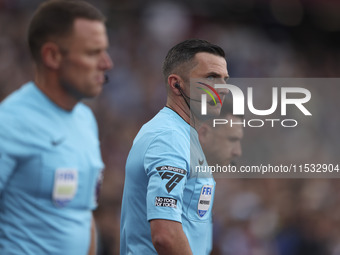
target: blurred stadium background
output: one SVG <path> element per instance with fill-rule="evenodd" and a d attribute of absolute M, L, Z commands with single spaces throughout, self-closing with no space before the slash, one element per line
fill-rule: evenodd
<path fill-rule="evenodd" d="M 99 124 L 103 158 L 107 167 L 99 207 L 95 212 L 100 239 L 99 255 L 119 254 L 119 234 L 120 208 L 124 179 L 124 167 L 126 158 L 134 137 L 143 123 L 147 121 L 164 106 L 166 97 L 161 70 L 162 63 L 168 49 L 179 41 L 192 37 L 206 39 L 221 46 L 226 50 L 229 73 L 233 77 L 340 77 L 340 2 L 328 0 L 185 0 L 181 1 L 93 0 L 91 2 L 105 13 L 108 19 L 108 31 L 111 45 L 109 51 L 116 66 L 109 74 L 110 80 L 100 97 L 87 102 L 95 113 Z M 214 206 L 215 233 L 213 254 L 239 255 L 340 255 L 340 179 L 216 179 L 217 188 Z M 323 89 L 321 84 L 317 92 L 322 100 L 316 109 L 322 108 L 312 117 L 320 120 L 320 125 L 306 128 L 279 142 L 273 139 L 270 128 L 258 132 L 245 130 L 242 161 L 249 164 L 266 159 L 270 162 L 282 162 L 294 151 L 295 157 L 301 158 L 307 163 L 314 161 L 327 162 L 333 159 L 339 163 L 340 126 L 339 113 L 340 88 Z M 40 0 L 0 0 L 0 101 L 33 77 L 33 70 L 26 44 L 26 34 L 28 21 Z"/>

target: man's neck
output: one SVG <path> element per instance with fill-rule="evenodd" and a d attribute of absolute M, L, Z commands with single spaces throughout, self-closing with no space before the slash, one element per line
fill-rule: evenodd
<path fill-rule="evenodd" d="M 200 126 L 200 122 L 198 118 L 196 118 L 190 109 L 187 105 L 177 101 L 173 100 L 170 98 L 168 98 L 166 105 L 168 107 L 174 111 L 186 122 L 195 129 L 198 130 L 199 126 Z"/>
<path fill-rule="evenodd" d="M 57 77 L 52 73 L 53 74 L 38 74 L 38 72 L 36 72 L 34 81 L 37 87 L 53 102 L 58 106 L 63 109 L 67 111 L 72 111 L 72 110 L 77 103 L 78 101 L 76 100 L 67 93 L 63 88 L 58 81 Z"/>

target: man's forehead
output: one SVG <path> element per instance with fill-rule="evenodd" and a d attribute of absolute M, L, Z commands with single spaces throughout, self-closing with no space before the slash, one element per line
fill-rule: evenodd
<path fill-rule="evenodd" d="M 195 60 L 196 64 L 193 68 L 192 71 L 194 71 L 199 70 L 208 74 L 209 73 L 215 73 L 220 75 L 224 77 L 228 77 L 227 66 L 226 60 L 223 57 L 209 53 L 203 52 L 201 52 L 196 54 L 193 60 L 194 62 Z"/>
<path fill-rule="evenodd" d="M 215 64 L 219 64 L 226 65 L 226 61 L 224 57 L 214 54 L 206 52 L 199 52 L 195 54 L 194 59 L 195 60 L 199 63 L 201 62 L 204 63 Z"/>
<path fill-rule="evenodd" d="M 106 29 L 104 24 L 102 21 L 92 20 L 81 18 L 76 18 L 73 25 L 73 30 L 71 36 L 67 39 L 70 40 L 75 40 L 80 41 L 89 45 L 101 45 L 106 48 L 108 41 L 106 33 Z"/>
<path fill-rule="evenodd" d="M 93 38 L 99 37 L 106 36 L 106 29 L 104 23 L 100 21 L 81 18 L 78 18 L 74 20 L 72 33 L 72 37 L 81 39 L 88 38 L 88 39 Z"/>

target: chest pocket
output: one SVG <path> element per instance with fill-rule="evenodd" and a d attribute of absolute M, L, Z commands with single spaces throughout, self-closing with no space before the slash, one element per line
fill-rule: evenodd
<path fill-rule="evenodd" d="M 191 179 L 187 182 L 194 182 L 194 188 L 192 191 L 192 195 L 188 209 L 187 216 L 189 220 L 204 222 L 211 220 L 211 213 L 213 205 L 214 196 L 215 188 L 215 182 L 213 178 L 200 178 L 196 177 Z"/>
<path fill-rule="evenodd" d="M 53 203 L 56 207 L 66 207 L 78 209 L 93 209 L 96 205 L 96 187 L 97 181 L 104 166 L 101 160 L 100 154 L 98 148 L 98 153 L 93 153 L 93 150 L 89 151 L 84 148 L 75 148 L 66 142 L 45 151 L 41 156 L 41 178 L 39 190 L 39 197 L 49 203 Z"/>

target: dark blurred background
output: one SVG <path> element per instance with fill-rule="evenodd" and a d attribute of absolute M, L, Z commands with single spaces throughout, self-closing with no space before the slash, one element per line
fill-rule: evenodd
<path fill-rule="evenodd" d="M 110 81 L 99 98 L 85 102 L 92 108 L 98 120 L 103 158 L 106 168 L 99 206 L 95 213 L 99 235 L 99 255 L 119 254 L 119 237 L 120 209 L 124 180 L 125 161 L 134 137 L 141 126 L 158 112 L 165 104 L 166 97 L 161 68 L 166 52 L 175 44 L 187 38 L 202 38 L 219 45 L 226 51 L 229 74 L 233 77 L 267 78 L 272 77 L 340 77 L 340 2 L 328 0 L 230 0 L 187 0 L 181 1 L 93 0 L 92 3 L 104 12 L 108 19 L 107 25 L 111 45 L 109 51 L 116 67 L 109 73 Z M 340 255 L 340 183 L 338 179 L 222 179 L 216 179 L 217 185 L 214 206 L 214 254 L 240 255 Z M 319 88 L 315 90 L 319 95 L 319 104 L 314 107 L 328 105 L 327 110 L 316 112 L 313 118 L 323 120 L 331 125 L 320 125 L 316 128 L 305 128 L 288 137 L 285 144 L 276 141 L 270 130 L 254 131 L 246 129 L 243 144 L 243 155 L 239 162 L 260 162 L 263 157 L 273 163 L 289 161 L 293 147 L 294 155 L 303 159 L 305 163 L 318 160 L 322 163 L 339 159 L 339 102 L 340 90 L 336 87 L 324 90 L 321 83 Z M 0 101 L 14 90 L 33 78 L 33 68 L 26 43 L 27 25 L 35 9 L 42 0 L 0 0 Z"/>

